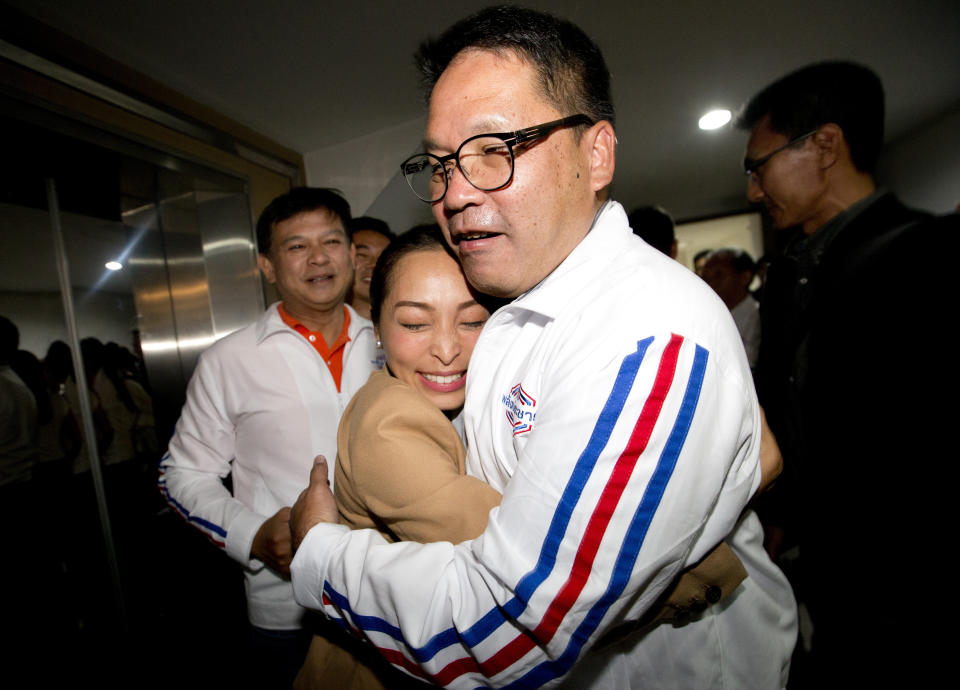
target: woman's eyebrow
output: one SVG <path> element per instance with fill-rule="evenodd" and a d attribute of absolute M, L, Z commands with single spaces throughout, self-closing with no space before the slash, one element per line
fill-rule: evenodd
<path fill-rule="evenodd" d="M 403 306 L 412 307 L 428 310 L 433 310 L 432 306 L 426 303 L 409 300 L 400 300 L 394 306 L 399 307 Z"/>

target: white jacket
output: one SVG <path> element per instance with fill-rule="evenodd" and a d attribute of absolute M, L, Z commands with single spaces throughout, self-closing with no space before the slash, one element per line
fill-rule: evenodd
<path fill-rule="evenodd" d="M 759 484 L 759 410 L 743 348 L 728 310 L 702 280 L 631 235 L 623 208 L 610 201 L 580 245 L 538 286 L 497 312 L 485 326 L 470 363 L 465 412 L 469 471 L 504 493 L 482 536 L 464 544 L 387 544 L 375 533 L 322 524 L 310 530 L 294 559 L 292 574 L 297 600 L 363 631 L 392 662 L 411 671 L 418 663 L 436 683 L 455 687 L 556 685 L 579 660 L 569 679 L 570 687 L 729 688 L 782 688 L 796 633 L 795 604 L 787 581 L 762 550 L 760 523 L 745 506 Z M 636 634 L 597 651 L 589 648 L 608 632 L 652 609 L 676 575 L 727 536 L 750 575 L 728 599 L 685 626 L 661 625 L 641 638 Z"/>
<path fill-rule="evenodd" d="M 284 324 L 274 304 L 253 324 L 215 343 L 201 355 L 189 386 L 183 411 L 160 467 L 160 489 L 171 507 L 245 568 L 249 618 L 253 625 L 269 629 L 293 629 L 299 627 L 303 611 L 294 601 L 290 583 L 250 556 L 253 539 L 262 524 L 284 506 L 291 506 L 307 483 L 315 454 L 336 458 L 336 434 L 342 410 L 375 368 L 376 350 L 372 324 L 352 310 L 339 393 L 323 359 L 304 337 Z M 233 495 L 228 492 L 221 480 L 231 474 Z"/>

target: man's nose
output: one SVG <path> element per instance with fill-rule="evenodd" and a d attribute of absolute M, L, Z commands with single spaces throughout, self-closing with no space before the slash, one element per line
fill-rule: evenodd
<path fill-rule="evenodd" d="M 752 203 L 756 203 L 760 201 L 764 198 L 765 194 L 760 182 L 758 175 L 754 172 L 749 174 L 748 178 L 747 195 L 748 200 Z"/>
<path fill-rule="evenodd" d="M 330 259 L 327 247 L 319 243 L 312 246 L 310 253 L 310 262 L 318 264 L 323 264 L 329 261 Z"/>
<path fill-rule="evenodd" d="M 453 165 L 448 174 L 447 189 L 443 202 L 445 209 L 455 211 L 470 205 L 479 203 L 482 199 L 484 192 L 476 188 L 466 177 L 457 165 Z"/>

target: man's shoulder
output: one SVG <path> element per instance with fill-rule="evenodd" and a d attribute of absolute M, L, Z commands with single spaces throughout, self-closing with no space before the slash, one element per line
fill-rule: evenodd
<path fill-rule="evenodd" d="M 712 357 L 730 363 L 724 366 L 735 366 L 742 346 L 739 334 L 728 309 L 711 289 L 689 269 L 634 238 L 636 242 L 621 243 L 616 252 L 606 252 L 602 260 L 578 275 L 572 273 L 568 279 L 577 279 L 577 287 L 569 302 L 557 315 L 546 338 L 558 344 L 552 350 L 562 357 L 571 357 L 587 368 L 636 351 L 638 342 L 651 338 L 668 340 L 675 335 L 687 342 L 698 344 L 712 353 Z"/>
<path fill-rule="evenodd" d="M 914 232 L 934 219 L 934 214 L 905 205 L 892 192 L 885 192 L 880 194 L 861 209 L 851 209 L 856 211 L 827 254 L 838 254 L 844 251 L 854 251 L 861 253 L 875 249 L 883 249 L 889 242 L 894 241 L 902 234 Z"/>
<path fill-rule="evenodd" d="M 217 357 L 228 356 L 238 353 L 242 350 L 255 345 L 257 341 L 257 323 L 255 322 L 241 328 L 221 338 L 215 342 L 203 353 L 202 357 Z"/>
<path fill-rule="evenodd" d="M 597 275 L 592 288 L 585 288 L 589 297 L 591 310 L 601 314 L 613 315 L 618 322 L 636 321 L 639 325 L 650 319 L 662 320 L 668 323 L 688 323 L 690 314 L 699 319 L 710 315 L 723 316 L 729 312 L 709 286 L 685 266 L 643 243 L 637 237 L 635 242 L 630 242 L 618 252 L 609 256 L 601 274 Z"/>
<path fill-rule="evenodd" d="M 257 346 L 263 335 L 263 330 L 270 317 L 269 312 L 264 312 L 257 320 L 219 339 L 207 348 L 200 356 L 199 362 L 227 361 L 242 360 L 251 356 L 256 352 Z"/>
<path fill-rule="evenodd" d="M 837 272 L 846 277 L 869 273 L 889 267 L 897 267 L 901 270 L 924 270 L 922 266 L 938 260 L 935 255 L 953 254 L 960 226 L 960 216 L 954 213 L 940 216 L 904 205 L 891 193 L 886 193 L 856 217 L 824 254 L 824 259 L 828 272 Z M 911 267 L 910 262 L 918 259 L 921 265 Z"/>

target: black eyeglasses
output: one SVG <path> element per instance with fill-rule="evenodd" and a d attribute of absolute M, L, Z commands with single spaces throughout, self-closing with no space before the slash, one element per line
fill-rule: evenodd
<path fill-rule="evenodd" d="M 744 173 L 749 177 L 756 175 L 758 170 L 774 156 L 780 152 L 789 148 L 815 134 L 818 131 L 815 129 L 791 140 L 782 146 L 767 154 L 757 159 L 745 158 L 743 162 Z"/>
<path fill-rule="evenodd" d="M 443 199 L 448 189 L 448 183 L 453 173 L 454 162 L 469 183 L 481 191 L 495 191 L 508 185 L 512 180 L 514 169 L 515 146 L 548 136 L 554 130 L 561 127 L 593 124 L 592 119 L 582 113 L 512 132 L 481 134 L 466 139 L 454 153 L 444 156 L 437 156 L 427 153 L 415 154 L 400 164 L 403 174 L 408 184 L 417 197 L 426 202 L 433 203 Z"/>

